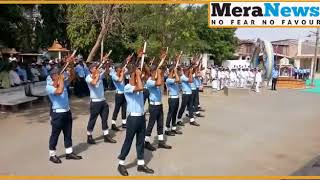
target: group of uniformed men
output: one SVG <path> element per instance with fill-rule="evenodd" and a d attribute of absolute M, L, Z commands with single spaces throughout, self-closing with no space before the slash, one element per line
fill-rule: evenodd
<path fill-rule="evenodd" d="M 241 67 L 235 67 L 230 70 L 229 68 L 220 67 L 216 66 L 212 66 L 211 69 L 210 75 L 212 86 L 213 89 L 222 90 L 225 86 L 230 87 L 235 87 L 242 88 L 249 87 L 254 88 L 256 92 L 260 92 L 259 89 L 260 84 L 261 86 L 262 78 L 262 74 L 261 70 L 257 68 Z"/>
<path fill-rule="evenodd" d="M 118 170 L 120 174 L 125 176 L 129 175 L 124 162 L 130 150 L 133 139 L 136 135 L 136 143 L 138 171 L 153 174 L 153 170 L 145 165 L 144 158 L 144 148 L 154 152 L 156 149 L 151 143 L 151 134 L 155 123 L 157 123 L 158 148 L 171 149 L 172 147 L 165 142 L 164 135 L 169 136 L 174 136 L 182 133 L 176 126 L 185 126 L 181 119 L 187 108 L 190 126 L 200 126 L 196 121 L 195 117 L 205 117 L 199 113 L 204 110 L 200 107 L 199 98 L 199 90 L 201 87 L 201 76 L 200 69 L 195 65 L 186 66 L 177 68 L 173 65 L 168 67 L 169 71 L 168 76 L 164 82 L 164 73 L 162 69 L 154 65 L 150 67 L 149 73 L 144 72 L 132 65 L 127 68 L 121 66 L 117 66 L 109 72 L 116 88 L 115 97 L 115 106 L 112 118 L 111 129 L 115 131 L 121 130 L 116 125 L 116 119 L 121 108 L 122 128 L 126 128 L 126 136 L 119 156 L 118 157 L 119 161 Z M 66 150 L 66 159 L 82 159 L 82 157 L 77 155 L 73 152 L 71 135 L 72 129 L 72 119 L 66 87 L 64 86 L 66 79 L 60 72 L 59 67 L 53 67 L 47 79 L 47 90 L 51 104 L 51 120 L 52 130 L 49 142 L 49 150 L 50 160 L 54 163 L 61 163 L 60 158 L 56 154 L 56 146 L 60 132 L 62 131 L 64 135 L 64 143 Z M 97 118 L 100 115 L 102 122 L 102 127 L 104 142 L 111 143 L 117 143 L 109 134 L 108 118 L 109 110 L 104 91 L 102 80 L 103 74 L 109 71 L 109 68 L 99 69 L 97 63 L 92 63 L 89 67 L 90 73 L 84 78 L 90 90 L 90 115 L 87 127 L 87 144 L 96 144 L 92 135 Z M 168 101 L 169 107 L 164 128 L 164 118 L 161 87 L 165 82 L 168 90 Z M 149 106 L 149 116 L 148 125 L 146 126 L 145 112 L 144 105 L 148 98 Z M 130 76 L 129 82 L 125 83 L 125 76 Z M 179 94 L 182 94 L 181 105 L 180 103 Z"/>

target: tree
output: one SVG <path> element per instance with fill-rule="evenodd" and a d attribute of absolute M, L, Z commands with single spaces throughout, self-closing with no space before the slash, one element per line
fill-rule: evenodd
<path fill-rule="evenodd" d="M 14 47 L 18 50 L 24 50 L 28 51 L 33 49 L 32 38 L 33 33 L 32 28 L 32 27 L 29 21 L 23 14 L 23 12 L 25 8 L 23 5 L 1 5 L 0 8 L 1 13 L 0 20 L 0 29 L 1 39 L 0 39 L 4 44 L 5 45 L 9 47 Z"/>
<path fill-rule="evenodd" d="M 56 5 L 52 4 L 50 5 L 39 5 L 38 7 L 41 15 L 41 19 L 38 20 L 36 24 L 36 43 L 37 47 L 46 48 L 52 45 L 53 41 L 57 39 L 62 45 L 67 46 L 69 44 L 67 36 L 67 24 L 66 20 L 67 10 L 67 6 L 65 5 Z"/>
<path fill-rule="evenodd" d="M 235 36 L 235 30 L 237 29 L 212 29 L 208 28 L 207 15 L 207 5 L 206 5 L 199 7 L 195 7 L 195 13 L 193 22 L 195 23 L 196 31 L 200 40 L 199 42 L 203 43 L 201 50 L 202 52 L 206 52 L 211 53 L 216 63 L 220 64 L 222 61 L 228 59 L 232 57 L 234 52 L 237 45 L 237 39 Z"/>
<path fill-rule="evenodd" d="M 70 22 L 67 28 L 68 30 L 68 36 L 72 42 L 74 46 L 83 47 L 84 42 L 84 46 L 89 45 L 93 43 L 93 46 L 88 56 L 87 61 L 88 62 L 92 61 L 95 57 L 100 47 L 101 43 L 108 34 L 111 33 L 112 29 L 118 21 L 116 20 L 120 15 L 119 11 L 120 11 L 122 5 L 117 5 L 111 4 L 113 5 L 74 5 L 69 8 L 68 18 Z"/>

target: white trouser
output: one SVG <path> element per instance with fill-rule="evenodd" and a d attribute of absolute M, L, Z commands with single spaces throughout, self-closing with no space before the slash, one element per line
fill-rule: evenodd
<path fill-rule="evenodd" d="M 260 92 L 259 88 L 260 82 L 256 82 L 256 86 L 255 89 L 256 87 L 256 92 Z"/>
<path fill-rule="evenodd" d="M 245 81 L 242 77 L 240 80 L 240 87 L 243 88 L 244 86 L 244 81 Z"/>
<path fill-rule="evenodd" d="M 217 81 L 217 89 L 218 91 L 221 90 L 221 81 L 223 80 L 219 79 Z"/>
<path fill-rule="evenodd" d="M 213 89 L 217 89 L 218 85 L 217 87 L 218 80 L 214 79 L 213 81 L 212 79 L 212 87 Z"/>

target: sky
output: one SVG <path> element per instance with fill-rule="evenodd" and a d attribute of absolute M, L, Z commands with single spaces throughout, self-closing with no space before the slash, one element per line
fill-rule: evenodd
<path fill-rule="evenodd" d="M 311 31 L 315 32 L 317 30 L 313 28 L 238 28 L 236 31 L 236 36 L 240 39 L 254 39 L 258 38 L 270 41 L 272 41 L 284 39 L 298 39 L 309 40 L 313 40 L 316 38 L 313 36 L 308 38 L 307 36 L 313 33 L 309 32 Z"/>

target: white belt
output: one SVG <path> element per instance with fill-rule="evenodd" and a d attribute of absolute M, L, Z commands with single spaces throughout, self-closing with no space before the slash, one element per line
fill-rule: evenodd
<path fill-rule="evenodd" d="M 178 95 L 172 96 L 169 95 L 169 98 L 175 98 L 175 99 L 180 97 Z"/>
<path fill-rule="evenodd" d="M 128 114 L 131 116 L 143 116 L 145 114 L 143 113 L 136 113 L 132 112 Z"/>
<path fill-rule="evenodd" d="M 150 101 L 150 105 L 161 105 L 163 103 L 159 102 L 154 102 Z"/>
<path fill-rule="evenodd" d="M 71 109 L 69 108 L 67 109 L 53 109 L 53 112 L 58 113 L 64 113 L 69 111 Z"/>
<path fill-rule="evenodd" d="M 101 102 L 106 100 L 102 98 L 101 98 L 99 99 L 91 99 L 92 102 Z"/>
<path fill-rule="evenodd" d="M 191 90 L 196 90 L 196 88 L 191 88 Z"/>
<path fill-rule="evenodd" d="M 183 91 L 183 94 L 192 94 L 192 92 L 189 92 Z"/>
<path fill-rule="evenodd" d="M 117 94 L 124 94 L 124 91 L 116 91 Z"/>

